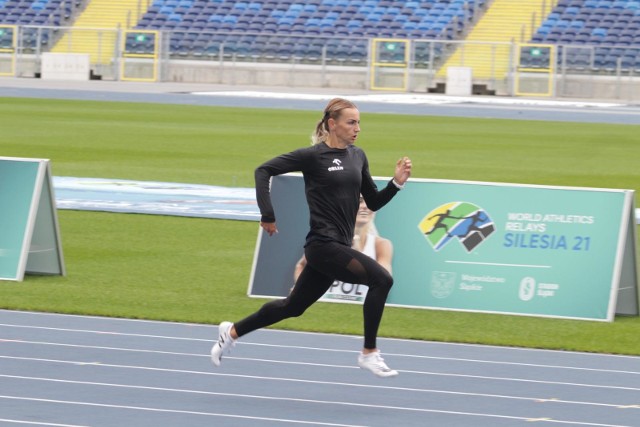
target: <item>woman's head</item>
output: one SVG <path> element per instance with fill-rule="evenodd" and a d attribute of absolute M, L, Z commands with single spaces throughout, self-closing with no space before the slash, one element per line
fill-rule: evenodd
<path fill-rule="evenodd" d="M 341 135 L 345 138 L 352 138 L 352 141 L 355 141 L 355 137 L 360 130 L 359 125 L 359 113 L 355 104 L 350 101 L 340 98 L 334 98 L 328 103 L 323 112 L 323 117 L 318 123 L 312 137 L 312 144 L 315 144 L 327 141 L 331 133 L 337 133 Z"/>

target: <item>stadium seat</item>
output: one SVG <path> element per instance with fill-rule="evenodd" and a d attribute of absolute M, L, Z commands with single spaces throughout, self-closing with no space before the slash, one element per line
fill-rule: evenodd
<path fill-rule="evenodd" d="M 640 17 L 635 22 L 636 12 L 640 7 L 640 2 L 636 0 L 560 0 L 551 12 L 537 29 L 531 41 L 556 43 L 564 45 L 589 45 L 602 46 L 604 50 L 595 59 L 592 64 L 594 69 L 612 71 L 619 63 L 626 69 L 630 69 L 631 65 L 630 59 L 621 57 L 619 47 L 630 46 L 640 41 L 634 38 L 635 30 L 640 27 Z M 564 21 L 568 21 L 569 25 L 565 28 Z"/>
<path fill-rule="evenodd" d="M 332 38 L 401 37 L 454 39 L 463 33 L 464 26 L 471 24 L 468 10 L 485 4 L 484 0 L 430 0 L 410 1 L 388 0 L 258 0 L 154 0 L 135 28 L 147 29 L 171 30 L 181 32 L 200 31 L 204 35 L 195 39 L 187 38 L 172 44 L 179 56 L 191 54 L 202 58 L 217 57 L 216 48 L 221 40 L 213 40 L 214 34 L 218 32 L 263 34 L 321 37 L 327 40 Z M 331 50 L 332 55 L 344 62 L 358 63 L 364 58 L 362 45 L 352 43 L 348 55 L 355 55 L 353 61 L 346 59 L 346 48 L 337 42 Z M 279 46 L 269 45 L 269 56 L 276 55 L 279 59 L 290 58 L 302 53 L 301 49 L 295 49 L 288 43 Z M 238 57 L 247 53 L 247 43 L 224 43 L 224 51 L 226 58 L 233 52 Z M 39 8 L 45 7 L 46 0 L 28 0 Z M 316 46 L 306 51 L 313 58 L 318 57 L 318 50 Z M 261 46 L 266 49 L 267 45 L 251 44 L 251 55 Z M 571 16 L 579 14 L 578 7 L 565 11 Z M 34 20 L 36 9 L 29 19 Z"/>

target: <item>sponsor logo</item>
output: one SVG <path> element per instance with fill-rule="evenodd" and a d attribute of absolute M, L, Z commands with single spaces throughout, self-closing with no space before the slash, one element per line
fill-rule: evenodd
<path fill-rule="evenodd" d="M 520 281 L 519 293 L 518 295 L 521 301 L 530 301 L 534 298 L 550 298 L 555 297 L 560 290 L 560 284 L 554 283 L 542 283 L 544 282 L 537 283 L 535 278 L 531 277 L 525 277 Z"/>
<path fill-rule="evenodd" d="M 529 301 L 535 296 L 536 288 L 536 282 L 534 278 L 530 277 L 526 277 L 521 280 L 519 290 L 519 298 L 523 301 Z"/>
<path fill-rule="evenodd" d="M 456 273 L 450 272 L 446 272 L 434 271 L 432 274 L 430 288 L 431 293 L 435 298 L 442 299 L 449 297 L 453 292 L 455 288 L 456 278 Z"/>
<path fill-rule="evenodd" d="M 336 280 L 322 297 L 322 299 L 334 300 L 352 302 L 364 302 L 368 289 L 367 285 L 353 284 Z"/>
<path fill-rule="evenodd" d="M 469 253 L 485 241 L 495 230 L 495 225 L 485 210 L 469 202 L 452 202 L 440 206 L 428 213 L 417 226 L 432 246 L 434 250 L 438 251 L 454 240 L 458 240 Z"/>
<path fill-rule="evenodd" d="M 344 167 L 340 165 L 342 164 L 341 160 L 337 159 L 335 159 L 331 162 L 336 166 L 329 167 L 328 170 L 329 171 L 331 172 L 334 171 L 344 170 Z"/>

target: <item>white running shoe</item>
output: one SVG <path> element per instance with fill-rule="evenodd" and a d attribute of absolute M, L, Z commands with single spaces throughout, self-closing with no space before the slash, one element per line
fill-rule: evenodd
<path fill-rule="evenodd" d="M 389 368 L 384 362 L 384 360 L 381 356 L 379 350 L 365 355 L 361 353 L 358 358 L 358 364 L 360 368 L 368 370 L 380 377 L 390 377 L 397 376 L 398 372 Z"/>
<path fill-rule="evenodd" d="M 213 346 L 211 350 L 211 357 L 212 363 L 216 366 L 220 366 L 223 353 L 229 353 L 231 348 L 235 345 L 235 340 L 231 337 L 230 333 L 233 323 L 229 322 L 222 322 L 219 326 L 219 337 L 217 342 Z"/>

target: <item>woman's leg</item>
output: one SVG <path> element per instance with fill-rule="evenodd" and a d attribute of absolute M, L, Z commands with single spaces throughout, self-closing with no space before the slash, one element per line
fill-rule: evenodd
<path fill-rule="evenodd" d="M 241 320 L 234 325 L 235 334 L 239 337 L 253 331 L 276 323 L 287 318 L 300 316 L 329 289 L 334 280 L 333 278 L 315 269 L 307 264 L 301 273 L 290 294 L 284 299 L 270 301 L 262 306 L 257 312 Z"/>
<path fill-rule="evenodd" d="M 358 360 L 359 366 L 381 377 L 396 376 L 398 372 L 390 369 L 384 362 L 377 350 L 376 341 L 379 326 L 388 294 L 393 282 L 390 273 L 374 260 L 358 251 L 343 245 L 331 243 L 309 245 L 305 250 L 307 263 L 289 296 L 283 300 L 275 300 L 266 304 L 257 312 L 238 322 L 234 325 L 229 322 L 223 322 L 220 326 L 222 331 L 218 342 L 212 349 L 212 361 L 216 366 L 220 365 L 222 354 L 232 346 L 235 339 L 252 331 L 275 323 L 286 318 L 300 315 L 327 291 L 335 279 L 352 283 L 365 284 L 370 287 L 363 307 L 364 320 L 365 350 Z"/>
<path fill-rule="evenodd" d="M 364 349 L 358 358 L 358 365 L 362 368 L 370 371 L 380 377 L 392 377 L 398 375 L 397 371 L 391 369 L 386 365 L 377 348 L 376 340 L 379 327 L 388 294 L 393 284 L 393 280 L 389 272 L 374 260 L 358 251 L 342 245 L 334 244 L 323 245 L 323 250 L 311 257 L 307 253 L 307 262 L 319 270 L 324 271 L 341 281 L 368 285 L 369 289 L 363 306 L 364 324 Z"/>
<path fill-rule="evenodd" d="M 377 349 L 376 340 L 378 331 L 388 294 L 393 284 L 393 279 L 389 272 L 373 259 L 359 251 L 343 245 L 330 243 L 315 247 L 307 253 L 307 265 L 324 272 L 335 279 L 350 283 L 364 284 L 369 287 L 363 307 L 364 325 L 364 349 Z"/>

